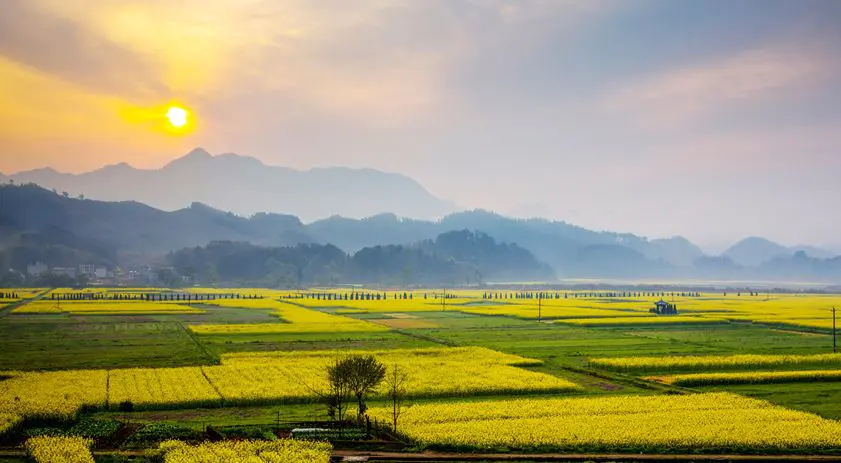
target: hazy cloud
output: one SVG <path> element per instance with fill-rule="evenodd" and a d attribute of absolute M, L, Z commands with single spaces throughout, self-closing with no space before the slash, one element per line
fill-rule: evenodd
<path fill-rule="evenodd" d="M 152 61 L 116 44 L 75 22 L 49 13 L 37 8 L 35 2 L 28 0 L 4 0 L 0 17 L 0 55 L 49 75 L 53 75 L 95 91 L 125 95 L 149 94 L 166 96 L 166 87 L 157 77 Z"/>
<path fill-rule="evenodd" d="M 836 128 L 841 119 L 839 1 L 748 0 L 733 2 L 649 0 L 65 0 L 0 0 L 0 147 L 0 170 L 7 173 L 45 165 L 76 172 L 125 161 L 140 167 L 157 167 L 197 146 L 258 157 L 266 163 L 301 168 L 338 165 L 396 171 L 415 178 L 430 191 L 465 206 L 568 219 L 584 226 L 642 233 L 651 236 L 682 234 L 701 242 L 769 231 L 770 237 L 790 242 L 831 239 L 841 228 L 837 215 L 818 214 L 835 206 L 831 198 L 841 196 L 839 153 L 841 144 Z M 195 110 L 196 131 L 178 139 L 120 116 L 135 109 L 163 105 L 173 97 Z"/>
<path fill-rule="evenodd" d="M 656 127 L 673 127 L 677 125 L 696 122 L 736 106 L 749 106 L 764 99 L 785 97 L 786 93 L 795 92 L 818 83 L 836 70 L 831 55 L 822 53 L 814 47 L 805 45 L 800 47 L 787 46 L 752 50 L 725 57 L 709 64 L 669 70 L 646 78 L 626 86 L 611 96 L 608 101 L 608 107 L 625 112 L 641 119 L 644 123 Z"/>

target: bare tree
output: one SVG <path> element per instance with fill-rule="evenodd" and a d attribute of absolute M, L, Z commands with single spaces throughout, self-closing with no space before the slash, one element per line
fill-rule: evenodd
<path fill-rule="evenodd" d="M 387 389 L 387 396 L 392 400 L 392 423 L 394 432 L 397 432 L 398 420 L 402 412 L 403 404 L 406 394 L 406 384 L 408 381 L 408 374 L 395 363 L 389 370 L 384 379 Z"/>
<path fill-rule="evenodd" d="M 351 375 L 347 359 L 337 355 L 332 362 L 326 367 L 327 381 L 327 392 L 321 396 L 326 402 L 328 410 L 328 416 L 332 419 L 340 422 L 344 421 L 348 402 L 352 391 L 349 379 Z"/>

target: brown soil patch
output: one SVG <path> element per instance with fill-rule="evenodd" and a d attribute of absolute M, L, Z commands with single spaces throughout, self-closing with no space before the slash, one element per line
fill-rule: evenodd
<path fill-rule="evenodd" d="M 416 329 L 437 328 L 440 326 L 429 321 L 414 319 L 376 319 L 370 321 L 393 328 L 400 329 Z"/>

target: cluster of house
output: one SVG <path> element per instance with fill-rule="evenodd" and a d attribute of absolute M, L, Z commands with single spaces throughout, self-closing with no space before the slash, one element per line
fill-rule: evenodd
<path fill-rule="evenodd" d="M 67 266 L 49 266 L 41 262 L 37 262 L 26 267 L 28 275 L 33 277 L 47 275 L 66 276 L 71 278 L 75 278 L 79 276 L 86 276 L 90 278 L 103 279 L 113 276 L 107 267 L 88 264 L 81 264 L 77 267 Z"/>

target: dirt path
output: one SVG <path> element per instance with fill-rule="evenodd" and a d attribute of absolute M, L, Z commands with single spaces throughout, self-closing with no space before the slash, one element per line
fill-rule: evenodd
<path fill-rule="evenodd" d="M 44 297 L 52 290 L 47 289 L 27 299 L 22 299 L 16 302 L 8 304 L 0 310 L 0 318 L 5 317 L 12 313 L 13 310 L 17 308 L 25 305 L 31 302 L 36 301 Z"/>

